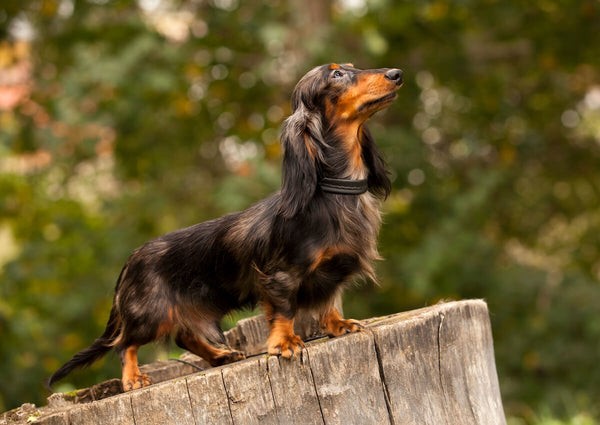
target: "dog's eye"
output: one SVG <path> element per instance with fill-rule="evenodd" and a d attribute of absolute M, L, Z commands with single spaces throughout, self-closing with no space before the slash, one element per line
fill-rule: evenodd
<path fill-rule="evenodd" d="M 343 72 L 339 70 L 335 70 L 332 74 L 332 77 L 335 78 L 340 78 L 344 76 L 344 74 Z"/>

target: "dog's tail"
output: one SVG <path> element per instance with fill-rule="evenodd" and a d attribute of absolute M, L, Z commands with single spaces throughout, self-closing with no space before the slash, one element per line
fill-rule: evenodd
<path fill-rule="evenodd" d="M 104 333 L 99 337 L 88 347 L 75 354 L 71 359 L 57 370 L 46 382 L 46 387 L 51 390 L 52 385 L 65 377 L 75 369 L 87 367 L 107 354 L 118 342 L 117 340 L 121 337 L 122 324 L 116 304 L 116 294 L 115 296 Z M 118 290 L 127 271 L 127 265 L 121 271 L 118 278 L 115 290 L 115 295 Z"/>
<path fill-rule="evenodd" d="M 48 388 L 58 381 L 62 379 L 75 369 L 87 367 L 107 354 L 114 346 L 120 330 L 120 320 L 113 304 L 106 327 L 102 335 L 95 340 L 92 345 L 82 350 L 76 354 L 66 363 L 57 370 L 46 382 Z"/>

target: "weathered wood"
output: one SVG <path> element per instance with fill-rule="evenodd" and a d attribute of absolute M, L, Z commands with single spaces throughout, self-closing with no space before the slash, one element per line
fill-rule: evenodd
<path fill-rule="evenodd" d="M 69 425 L 109 424 L 130 425 L 135 425 L 130 395 L 120 395 L 92 403 L 83 404 L 69 411 Z"/>
<path fill-rule="evenodd" d="M 195 425 L 191 404 L 187 389 L 185 378 L 182 379 L 170 381 L 147 387 L 130 393 L 135 423 L 147 425 Z"/>
<path fill-rule="evenodd" d="M 193 415 L 197 424 L 229 425 L 233 425 L 233 420 L 229 405 L 228 397 L 224 385 L 221 369 L 215 369 L 199 374 L 187 378 L 187 385 L 191 401 Z"/>
<path fill-rule="evenodd" d="M 447 424 L 451 425 L 486 424 L 505 424 L 494 363 L 493 348 L 486 305 L 481 300 L 458 303 L 449 303 L 421 310 L 404 319 L 371 327 L 376 343 L 384 381 L 390 402 L 390 412 L 395 423 L 410 424 Z"/>
<path fill-rule="evenodd" d="M 290 361 L 276 357 L 269 357 L 267 362 L 271 388 L 279 423 L 293 425 L 306 425 L 313 424 L 320 425 L 324 424 L 311 370 L 305 350 L 298 361 Z"/>
<path fill-rule="evenodd" d="M 486 304 L 482 301 L 464 301 L 438 305 L 423 309 L 365 321 L 365 331 L 336 338 L 309 342 L 299 357 L 291 361 L 262 354 L 237 363 L 156 384 L 143 389 L 102 399 L 118 389 L 118 381 L 99 384 L 91 388 L 49 398 L 49 406 L 40 408 L 27 404 L 0 415 L 0 425 L 26 424 L 28 420 L 47 425 L 104 424 L 213 424 L 220 425 L 319 424 L 366 424 L 505 425 L 495 364 L 490 324 Z M 236 348 L 255 353 L 261 353 L 268 330 L 264 316 L 243 321 L 238 328 L 227 334 Z M 144 367 L 156 381 L 190 373 L 195 367 L 175 362 L 165 362 Z M 188 356 L 186 361 L 201 364 L 199 357 Z"/>
<path fill-rule="evenodd" d="M 235 328 L 225 332 L 225 337 L 227 342 L 232 348 L 243 351 L 245 352 L 247 356 L 258 354 L 265 351 L 265 345 L 268 334 L 268 327 L 264 315 L 258 315 L 250 318 L 239 320 Z"/>
<path fill-rule="evenodd" d="M 69 425 L 69 420 L 68 418 L 69 414 L 66 410 L 62 412 L 59 412 L 42 417 L 37 421 L 33 423 L 43 425 Z"/>
<path fill-rule="evenodd" d="M 122 393 L 122 385 L 120 379 L 114 379 L 92 386 L 90 389 L 91 396 L 94 401 L 101 400 L 105 398 L 113 396 L 113 395 Z"/>
<path fill-rule="evenodd" d="M 331 340 L 326 343 L 318 343 L 306 349 L 325 424 L 386 424 L 390 423 L 378 365 L 373 337 L 366 331 Z"/>
<path fill-rule="evenodd" d="M 445 424 L 447 415 L 438 372 L 439 368 L 437 344 L 438 330 L 438 319 L 436 313 L 429 313 L 422 317 L 405 321 L 401 331 L 396 324 L 382 325 L 373 329 L 382 370 L 383 377 L 390 401 L 390 409 L 395 422 L 405 424 Z"/>
<path fill-rule="evenodd" d="M 176 360 L 160 361 L 148 365 L 144 365 L 140 367 L 141 372 L 148 375 L 152 383 L 159 383 L 179 377 L 192 374 L 204 369 L 210 368 L 209 363 L 199 357 L 192 354 L 187 353 L 181 357 L 182 362 Z"/>
<path fill-rule="evenodd" d="M 268 375 L 265 357 L 260 357 L 246 360 L 222 369 L 223 379 L 234 424 L 241 425 L 263 425 L 278 424 L 278 421 Z"/>
<path fill-rule="evenodd" d="M 472 424 L 506 424 L 504 416 L 495 363 L 491 328 L 488 318 L 487 306 L 481 300 L 456 305 L 452 308 L 442 308 L 439 313 L 440 321 L 438 336 L 439 350 L 440 378 L 451 417 L 457 418 L 455 423 Z"/>
<path fill-rule="evenodd" d="M 37 418 L 40 414 L 39 410 L 36 408 L 35 404 L 29 403 L 25 403 L 19 407 L 3 413 L 0 417 L 0 425 L 3 425 L 7 423 L 26 423 L 28 419 L 33 417 Z"/>

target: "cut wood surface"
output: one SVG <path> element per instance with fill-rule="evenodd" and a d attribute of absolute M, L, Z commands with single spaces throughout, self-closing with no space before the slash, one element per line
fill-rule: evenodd
<path fill-rule="evenodd" d="M 264 318 L 258 317 L 244 320 L 225 336 L 230 344 L 253 357 L 220 368 L 209 368 L 199 357 L 184 355 L 185 363 L 174 361 L 157 363 L 143 367 L 155 384 L 142 389 L 115 395 L 118 381 L 109 381 L 75 393 L 51 395 L 48 406 L 37 408 L 30 403 L 0 415 L 0 425 L 35 423 L 51 425 L 98 424 L 225 424 L 229 425 L 308 424 L 433 424 L 438 425 L 505 424 L 495 364 L 491 329 L 486 304 L 479 299 L 441 304 L 418 310 L 363 321 L 364 331 L 332 339 L 322 338 L 309 342 L 298 358 L 290 360 L 264 355 L 264 346 L 267 330 Z M 308 324 L 306 334 L 314 335 L 314 324 Z"/>

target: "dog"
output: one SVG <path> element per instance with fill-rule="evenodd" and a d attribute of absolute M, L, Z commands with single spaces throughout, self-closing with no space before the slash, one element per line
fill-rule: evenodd
<path fill-rule="evenodd" d="M 203 358 L 215 367 L 245 358 L 244 354 L 227 347 L 220 325 L 221 318 L 232 310 L 262 305 L 270 330 L 267 342 L 267 354 L 290 358 L 299 355 L 304 343 L 294 332 L 294 319 L 299 311 L 309 311 L 317 317 L 324 331 L 332 337 L 360 330 L 359 322 L 343 318 L 333 302 L 356 277 L 375 280 L 373 261 L 378 260 L 377 239 L 380 226 L 380 204 L 391 192 L 391 183 L 385 162 L 365 124 L 374 113 L 388 107 L 394 100 L 403 81 L 402 70 L 394 68 L 360 70 L 349 64 L 328 64 L 314 68 L 301 78 L 292 93 L 292 113 L 282 124 L 283 166 L 281 190 L 247 209 L 172 232 L 146 243 L 132 253 L 118 277 L 111 311 L 103 334 L 56 371 L 47 382 L 50 386 L 77 368 L 88 366 L 113 349 L 121 356 L 123 391 L 149 386 L 150 379 L 139 371 L 137 355 L 140 346 L 173 336 L 177 345 Z"/>

